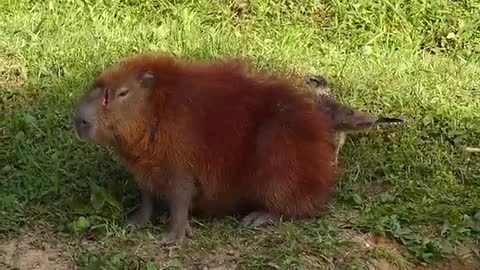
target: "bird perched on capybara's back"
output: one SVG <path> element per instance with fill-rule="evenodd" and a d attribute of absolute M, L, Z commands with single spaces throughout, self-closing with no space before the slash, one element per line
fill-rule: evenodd
<path fill-rule="evenodd" d="M 170 219 L 168 232 L 164 235 L 164 240 L 180 240 L 191 231 L 188 220 L 191 211 L 213 216 L 231 215 L 245 208 L 250 212 L 241 223 L 256 225 L 277 220 L 281 217 L 298 218 L 315 216 L 331 195 L 336 179 L 335 167 L 331 165 L 335 155 L 331 139 L 332 125 L 324 114 L 302 93 L 285 81 L 248 73 L 244 65 L 237 61 L 189 62 L 162 55 L 142 54 L 127 58 L 101 73 L 91 88 L 81 100 L 75 115 L 75 130 L 81 139 L 115 149 L 128 169 L 132 172 L 142 192 L 142 206 L 129 222 L 140 226 L 150 219 L 152 212 L 152 197 L 159 196 L 165 199 L 169 205 Z"/>
<path fill-rule="evenodd" d="M 315 92 L 315 101 L 317 105 L 317 108 L 325 113 L 333 123 L 335 131 L 335 139 L 336 151 L 335 164 L 338 164 L 338 154 L 345 141 L 347 134 L 356 132 L 365 131 L 379 125 L 403 123 L 403 120 L 396 118 L 379 116 L 352 108 L 350 105 L 341 103 L 337 101 L 328 84 L 325 78 L 319 75 L 305 77 L 305 83 Z"/>

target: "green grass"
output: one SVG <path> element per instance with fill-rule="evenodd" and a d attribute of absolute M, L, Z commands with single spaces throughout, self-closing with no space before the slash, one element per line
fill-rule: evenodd
<path fill-rule="evenodd" d="M 152 269 L 224 265 L 228 268 L 308 269 L 329 268 L 363 269 L 377 261 L 387 262 L 399 269 L 409 269 L 414 265 L 445 267 L 453 262 L 480 261 L 480 154 L 462 151 L 460 146 L 480 147 L 480 3 L 476 1 L 421 0 L 379 1 L 300 0 L 296 1 L 161 1 L 116 0 L 52 1 L 0 0 L 0 92 L 1 103 L 0 150 L 0 247 L 26 234 L 32 234 L 46 242 L 56 239 L 72 263 L 86 269 Z M 191 58 L 208 59 L 229 55 L 240 55 L 248 58 L 254 67 L 281 71 L 290 74 L 322 74 L 331 80 L 339 99 L 361 109 L 407 119 L 406 124 L 349 137 L 340 157 L 342 173 L 336 198 L 324 215 L 314 220 L 283 223 L 277 227 L 268 227 L 256 230 L 238 227 L 234 218 L 194 221 L 195 237 L 178 246 L 161 246 L 154 237 L 164 229 L 164 218 L 146 230 L 131 232 L 121 226 L 125 212 L 134 206 L 136 193 L 130 176 L 108 151 L 77 141 L 72 132 L 71 116 L 78 98 L 99 71 L 119 58 L 136 52 L 149 50 L 164 51 Z M 373 235 L 381 235 L 384 243 L 370 243 Z"/>

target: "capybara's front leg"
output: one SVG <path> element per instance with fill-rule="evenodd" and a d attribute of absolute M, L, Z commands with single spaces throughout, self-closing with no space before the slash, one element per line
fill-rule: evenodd
<path fill-rule="evenodd" d="M 167 232 L 166 232 L 161 236 L 163 242 L 183 242 L 185 235 L 192 236 L 192 230 L 189 223 L 189 212 L 194 194 L 194 185 L 193 178 L 184 176 L 180 177 L 175 177 L 171 179 L 169 192 L 167 197 L 169 206 L 170 218 Z"/>
<path fill-rule="evenodd" d="M 140 208 L 127 218 L 126 224 L 128 225 L 132 225 L 138 228 L 140 228 L 146 225 L 151 219 L 152 218 L 154 199 L 152 194 L 142 188 L 140 188 L 141 199 L 141 203 Z"/>

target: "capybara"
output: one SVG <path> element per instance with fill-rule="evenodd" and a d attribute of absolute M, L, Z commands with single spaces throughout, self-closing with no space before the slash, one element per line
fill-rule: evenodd
<path fill-rule="evenodd" d="M 169 227 L 162 239 L 166 241 L 180 241 L 191 232 L 188 215 L 195 213 L 218 217 L 248 211 L 241 224 L 254 225 L 277 221 L 282 217 L 291 219 L 315 217 L 331 196 L 336 182 L 336 170 L 333 162 L 335 151 L 331 138 L 334 130 L 329 117 L 322 111 L 316 109 L 314 102 L 285 80 L 249 72 L 241 62 L 227 59 L 205 62 L 183 60 L 162 54 L 145 53 L 128 57 L 104 71 L 97 77 L 88 91 L 81 99 L 74 117 L 74 123 L 77 136 L 82 140 L 114 149 L 124 164 L 134 176 L 136 182 L 142 191 L 142 203 L 139 211 L 128 219 L 128 223 L 141 226 L 150 220 L 152 213 L 152 198 L 158 197 L 167 201 L 170 216 Z"/>

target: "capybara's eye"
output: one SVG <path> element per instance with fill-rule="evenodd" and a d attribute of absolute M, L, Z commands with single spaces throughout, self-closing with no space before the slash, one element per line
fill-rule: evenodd
<path fill-rule="evenodd" d="M 118 97 L 124 97 L 128 94 L 128 90 L 125 90 L 123 91 L 118 94 Z"/>

